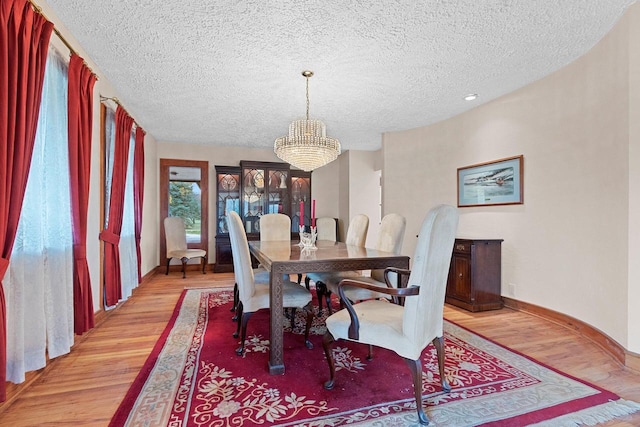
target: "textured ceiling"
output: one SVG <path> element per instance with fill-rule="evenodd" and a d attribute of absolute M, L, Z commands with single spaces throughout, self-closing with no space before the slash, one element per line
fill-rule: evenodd
<path fill-rule="evenodd" d="M 410 129 L 440 121 L 514 90 L 555 71 L 585 53 L 609 31 L 634 0 L 370 0 L 243 0 L 46 0 L 49 5 L 118 92 L 101 94 L 108 96 L 117 95 L 134 119 L 159 141 L 273 148 L 274 139 L 287 133 L 289 122 L 305 115 L 305 82 L 300 72 L 308 68 L 316 73 L 310 80 L 310 116 L 325 121 L 328 135 L 340 139 L 343 149 L 378 150 L 383 132 Z M 479 99 L 468 103 L 461 98 L 468 93 L 479 93 Z"/>

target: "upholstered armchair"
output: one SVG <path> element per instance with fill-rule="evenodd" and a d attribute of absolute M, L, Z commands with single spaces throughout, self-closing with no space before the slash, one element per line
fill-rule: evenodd
<path fill-rule="evenodd" d="M 205 272 L 205 268 L 207 259 L 205 250 L 199 249 L 189 249 L 187 245 L 184 221 L 181 217 L 166 217 L 164 220 L 164 227 L 166 243 L 166 273 L 168 276 L 170 261 L 174 258 L 179 259 L 182 263 L 182 268 L 183 278 L 186 278 L 186 265 L 191 258 L 201 258 L 202 268 L 203 275 Z"/>
<path fill-rule="evenodd" d="M 348 279 L 341 281 L 338 286 L 338 292 L 345 308 L 328 317 L 326 321 L 327 331 L 323 338 L 323 347 L 329 366 L 330 379 L 324 384 L 325 389 L 332 389 L 335 384 L 335 362 L 331 346 L 335 340 L 345 340 L 385 348 L 395 352 L 405 360 L 412 374 L 418 416 L 420 424 L 429 424 L 422 405 L 422 375 L 421 352 L 432 342 L 436 348 L 442 390 L 449 392 L 450 388 L 444 371 L 443 307 L 448 273 L 458 220 L 457 210 L 453 206 L 440 205 L 429 211 L 421 227 L 415 252 L 411 271 L 387 268 L 385 272 L 387 288 L 380 288 L 370 283 Z M 344 292 L 351 287 L 359 287 L 366 290 L 379 292 L 401 300 L 405 304 L 396 304 L 383 299 L 372 299 L 353 305 Z M 388 278 L 390 272 L 408 275 L 407 287 L 393 288 Z"/>
<path fill-rule="evenodd" d="M 395 213 L 391 213 L 386 215 L 382 220 L 376 244 L 375 249 L 396 254 L 400 254 L 404 238 L 406 227 L 406 219 L 402 216 Z M 384 270 L 372 270 L 370 276 L 364 276 L 356 271 L 336 272 L 324 274 L 321 280 L 324 286 L 317 287 L 319 301 L 324 296 L 330 314 L 332 312 L 331 305 L 331 293 L 337 294 L 338 283 L 342 280 L 348 278 L 364 281 L 379 287 L 386 287 L 384 276 Z M 352 301 L 359 301 L 374 298 L 385 297 L 385 295 L 360 288 L 347 288 L 344 294 Z M 389 278 L 393 286 L 396 287 L 397 281 L 396 273 L 392 273 Z"/>
<path fill-rule="evenodd" d="M 269 283 L 256 283 L 254 276 L 254 271 L 251 264 L 251 258 L 248 243 L 242 222 L 237 212 L 231 211 L 227 216 L 234 268 L 235 279 L 237 285 L 239 302 L 237 306 L 238 324 L 234 337 L 241 336 L 240 346 L 235 352 L 241 356 L 244 352 L 247 324 L 252 314 L 258 310 L 270 308 Z M 294 309 L 291 315 L 292 329 L 295 323 L 295 308 L 303 308 L 306 314 L 305 343 L 308 348 L 313 347 L 308 337 L 314 313 L 311 305 L 312 295 L 308 290 L 288 280 L 283 282 L 283 307 Z M 284 313 L 271 313 L 271 316 L 282 316 Z"/>
<path fill-rule="evenodd" d="M 364 247 L 368 230 L 369 222 L 369 217 L 363 214 L 358 214 L 352 218 L 349 224 L 345 241 L 346 244 L 351 246 Z M 306 273 L 305 282 L 307 288 L 309 290 L 310 280 L 314 280 L 316 287 L 316 291 L 318 298 L 319 310 L 322 310 L 322 297 L 327 294 L 325 282 L 331 277 L 337 273 L 335 272 L 311 272 Z M 358 275 L 360 272 L 346 272 L 345 274 Z M 331 310 L 329 305 L 329 310 Z"/>

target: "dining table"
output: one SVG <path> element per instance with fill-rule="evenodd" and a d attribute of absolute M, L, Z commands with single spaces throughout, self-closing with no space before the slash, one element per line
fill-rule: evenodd
<path fill-rule="evenodd" d="M 284 276 L 299 273 L 381 269 L 392 267 L 409 269 L 409 257 L 359 246 L 353 246 L 340 242 L 317 240 L 313 249 L 301 247 L 296 241 L 249 241 L 250 253 L 255 257 L 262 266 L 270 272 L 270 334 L 269 373 L 273 375 L 281 375 L 285 373 L 283 346 L 284 337 L 283 332 L 284 321 L 282 292 Z"/>

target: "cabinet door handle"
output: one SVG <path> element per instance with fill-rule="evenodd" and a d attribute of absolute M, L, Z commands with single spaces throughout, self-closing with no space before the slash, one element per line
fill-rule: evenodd
<path fill-rule="evenodd" d="M 463 274 L 461 273 L 459 273 L 459 277 L 462 278 L 463 276 Z"/>

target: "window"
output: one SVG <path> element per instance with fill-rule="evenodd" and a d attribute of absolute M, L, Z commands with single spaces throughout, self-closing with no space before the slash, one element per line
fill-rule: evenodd
<path fill-rule="evenodd" d="M 132 290 L 138 286 L 137 263 L 137 256 L 135 244 L 135 228 L 133 188 L 133 177 L 135 142 L 135 131 L 132 129 L 129 144 L 123 211 L 122 225 L 119 244 L 120 269 L 122 284 L 122 299 L 124 300 L 131 296 Z M 105 108 L 104 119 L 104 136 L 105 140 L 104 157 L 105 170 L 104 191 L 104 229 L 108 227 L 110 202 L 112 178 L 113 174 L 116 128 L 114 111 L 109 108 Z"/>
<path fill-rule="evenodd" d="M 188 243 L 200 243 L 201 239 L 202 210 L 201 203 L 201 172 L 200 168 L 194 167 L 187 167 L 169 166 L 169 187 L 168 216 L 174 217 L 176 216 L 180 217 L 184 220 Z"/>
<path fill-rule="evenodd" d="M 73 285 L 73 262 L 68 147 L 67 112 L 68 66 L 58 53 L 50 49 L 47 61 L 38 125 L 26 191 L 8 272 L 4 279 L 7 304 L 7 380 L 17 383 L 24 381 L 25 372 L 42 368 L 46 363 L 46 355 L 52 358 L 69 352 L 74 340 Z"/>

